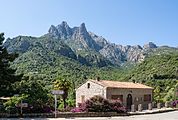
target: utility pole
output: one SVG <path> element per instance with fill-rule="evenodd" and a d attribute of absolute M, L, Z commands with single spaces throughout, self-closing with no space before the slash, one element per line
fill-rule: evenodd
<path fill-rule="evenodd" d="M 178 96 L 178 85 L 177 87 L 178 82 L 177 81 L 175 88 L 175 92 L 174 96 L 175 94 L 174 100 L 176 100 Z M 178 80 L 178 66 L 176 66 L 175 77 L 176 75 L 176 80 Z"/>
<path fill-rule="evenodd" d="M 57 108 L 57 95 L 56 94 L 54 95 L 55 99 L 55 119 L 57 116 L 57 112 L 56 114 L 57 110 L 56 112 Z"/>
<path fill-rule="evenodd" d="M 55 101 L 55 106 L 54 104 L 55 108 L 55 114 L 54 112 L 55 115 L 55 119 L 57 116 L 57 95 L 61 95 L 65 93 L 64 92 L 63 90 L 53 90 L 52 93 L 54 95 Z"/>
<path fill-rule="evenodd" d="M 175 73 L 176 76 L 176 80 L 178 80 L 178 65 L 176 68 L 176 75 Z"/>
<path fill-rule="evenodd" d="M 23 108 L 22 99 L 21 101 L 21 106 L 20 104 L 21 112 L 21 116 L 23 112 L 22 110 Z"/>

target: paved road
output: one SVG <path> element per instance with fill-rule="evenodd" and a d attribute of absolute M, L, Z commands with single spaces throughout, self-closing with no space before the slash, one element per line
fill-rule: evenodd
<path fill-rule="evenodd" d="M 20 119 L 23 120 L 178 120 L 178 111 L 172 111 L 174 112 L 161 113 L 155 114 L 139 115 L 132 116 L 122 117 L 98 117 L 96 118 L 97 117 L 85 118 L 45 118 L 47 119 L 41 118 L 30 118 Z M 1 118 L 0 120 L 19 120 L 17 119 L 11 119 L 5 118 Z"/>

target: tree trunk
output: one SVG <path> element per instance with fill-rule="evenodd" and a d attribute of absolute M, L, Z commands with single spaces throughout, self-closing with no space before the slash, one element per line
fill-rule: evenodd
<path fill-rule="evenodd" d="M 66 104 L 66 98 L 63 98 L 64 108 L 65 109 L 67 105 Z"/>
<path fill-rule="evenodd" d="M 67 102 L 66 104 L 67 95 L 68 97 L 67 91 L 64 91 L 63 97 L 64 109 L 67 107 Z"/>

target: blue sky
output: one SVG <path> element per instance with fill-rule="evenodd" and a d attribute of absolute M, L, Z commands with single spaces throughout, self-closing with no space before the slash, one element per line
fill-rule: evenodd
<path fill-rule="evenodd" d="M 1 4 L 0 11 L 1 11 L 0 24 L 0 32 L 4 32 L 6 37 L 15 37 L 19 35 L 41 36 L 47 32 L 51 24 L 56 25 L 60 24 L 63 21 L 67 21 L 71 27 L 78 26 L 83 22 L 85 23 L 88 30 L 93 32 L 98 35 L 102 36 L 111 42 L 118 44 L 129 45 L 134 45 L 138 44 L 142 45 L 147 42 L 151 41 L 159 45 L 178 46 L 178 0 L 0 0 Z"/>

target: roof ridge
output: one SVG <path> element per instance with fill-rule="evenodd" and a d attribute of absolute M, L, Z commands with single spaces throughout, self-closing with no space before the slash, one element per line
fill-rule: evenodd
<path fill-rule="evenodd" d="M 97 81 L 97 80 L 90 79 L 91 81 L 102 86 L 106 87 L 121 88 L 131 88 L 140 89 L 138 88 L 142 89 L 140 88 L 147 89 L 154 89 L 152 87 L 139 83 L 128 82 L 124 82 L 111 80 L 101 80 Z"/>

